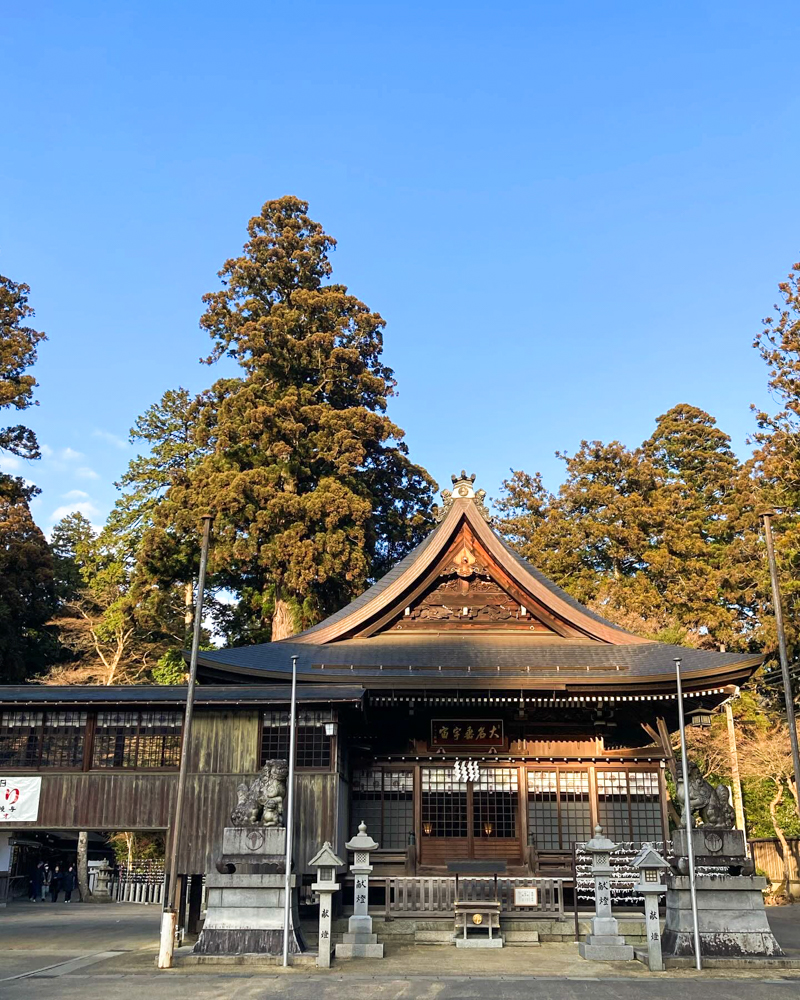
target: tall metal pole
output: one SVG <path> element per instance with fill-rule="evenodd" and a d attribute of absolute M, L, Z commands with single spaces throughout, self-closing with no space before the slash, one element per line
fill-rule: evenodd
<path fill-rule="evenodd" d="M 690 790 L 688 772 L 688 761 L 685 728 L 681 674 L 681 658 L 677 657 L 674 660 L 676 667 L 677 692 L 681 753 L 682 772 L 684 791 L 684 818 L 686 833 L 689 869 L 690 895 L 692 914 L 695 957 L 695 964 L 698 971 L 702 970 L 699 927 L 696 892 L 694 854 L 692 835 L 692 813 L 690 799 Z"/>
<path fill-rule="evenodd" d="M 765 511 L 760 514 L 763 520 L 770 572 L 774 610 L 779 648 L 779 655 L 783 681 L 787 722 L 789 730 L 792 752 L 794 777 L 796 793 L 800 795 L 800 758 L 791 679 L 789 668 L 782 605 L 772 532 L 771 519 L 776 511 Z"/>
<path fill-rule="evenodd" d="M 294 807 L 294 771 L 295 767 L 296 711 L 296 688 L 297 656 L 292 656 L 292 678 L 290 712 L 289 768 L 287 796 L 286 825 L 286 842 L 284 900 L 283 966 L 288 967 L 289 934 L 291 905 L 291 869 L 294 823 L 293 817 Z"/>
<path fill-rule="evenodd" d="M 177 915 L 175 906 L 176 896 L 178 846 L 180 842 L 185 796 L 186 779 L 187 775 L 199 648 L 202 625 L 202 612 L 212 515 L 207 514 L 203 516 L 203 529 L 195 611 L 189 676 L 184 716 L 179 774 L 172 828 L 167 902 L 162 915 L 158 968 L 167 969 L 172 967 Z"/>

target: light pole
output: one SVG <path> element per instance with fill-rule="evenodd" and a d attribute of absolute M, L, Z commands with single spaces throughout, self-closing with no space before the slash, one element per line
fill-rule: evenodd
<path fill-rule="evenodd" d="M 286 825 L 286 841 L 284 899 L 283 958 L 283 966 L 288 967 L 289 934 L 291 897 L 291 869 L 293 838 L 294 786 L 296 721 L 296 690 L 297 656 L 292 656 L 292 678 L 290 712 L 289 751 L 289 766 L 287 796 Z"/>
<path fill-rule="evenodd" d="M 203 529 L 195 611 L 189 677 L 182 735 L 180 766 L 172 831 L 166 905 L 162 914 L 159 952 L 157 966 L 160 970 L 172 967 L 177 917 L 176 908 L 177 856 L 182 824 L 191 730 L 199 648 L 202 624 L 202 609 L 212 515 L 206 513 L 203 517 Z"/>
<path fill-rule="evenodd" d="M 689 873 L 689 883 L 692 914 L 696 969 L 701 972 L 702 966 L 695 879 L 694 850 L 692 836 L 692 816 L 688 770 L 688 761 L 685 728 L 681 674 L 682 659 L 677 656 L 674 660 L 676 669 L 677 695 L 680 737 L 682 773 L 684 790 L 684 819 L 686 831 Z"/>
<path fill-rule="evenodd" d="M 779 654 L 784 690 L 787 721 L 791 743 L 795 788 L 800 793 L 800 753 L 797 734 L 791 678 L 788 661 L 782 606 L 772 533 L 771 520 L 776 510 L 761 511 L 759 516 L 763 519 L 772 589 L 773 603 L 779 647 Z"/>

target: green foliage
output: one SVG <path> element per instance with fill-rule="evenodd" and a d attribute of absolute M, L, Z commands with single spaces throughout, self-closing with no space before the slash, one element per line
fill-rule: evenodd
<path fill-rule="evenodd" d="M 0 409 L 11 407 L 17 410 L 23 410 L 33 405 L 33 391 L 37 384 L 35 377 L 25 372 L 37 361 L 37 344 L 46 338 L 45 334 L 25 325 L 24 321 L 35 314 L 28 302 L 29 286 L 0 275 Z M 35 459 L 41 456 L 34 432 L 23 425 L 0 427 L 0 449 L 28 459 Z"/>
<path fill-rule="evenodd" d="M 396 382 L 382 358 L 384 320 L 338 284 L 331 283 L 329 253 L 336 244 L 307 214 L 306 203 L 288 196 L 268 203 L 249 224 L 243 256 L 227 261 L 220 273 L 224 288 L 203 297 L 207 308 L 200 322 L 214 341 L 209 364 L 224 356 L 237 360 L 243 376 L 221 379 L 194 404 L 196 464 L 168 484 L 141 547 L 146 574 L 163 585 L 178 578 L 182 540 L 196 537 L 202 513 L 214 512 L 213 587 L 229 589 L 241 599 L 235 613 L 223 607 L 214 610 L 228 636 L 281 638 L 338 608 L 418 541 L 430 523 L 429 510 L 434 484 L 425 471 L 409 462 L 402 432 L 384 413 Z"/>
<path fill-rule="evenodd" d="M 742 794 L 747 823 L 748 837 L 753 838 L 774 838 L 775 832 L 768 805 L 775 793 L 774 781 L 768 779 L 746 778 L 742 782 Z M 800 837 L 800 824 L 793 800 L 787 795 L 777 808 L 778 819 L 786 837 Z"/>
<path fill-rule="evenodd" d="M 168 649 L 164 655 L 160 657 L 152 671 L 152 679 L 155 684 L 164 685 L 180 685 L 186 683 L 187 667 L 180 649 Z"/>
<path fill-rule="evenodd" d="M 0 474 L 0 683 L 19 683 L 44 669 L 57 655 L 58 646 L 54 635 L 46 626 L 56 608 L 56 599 L 52 560 L 47 542 L 31 516 L 29 501 L 38 491 L 20 479 Z"/>
<path fill-rule="evenodd" d="M 753 617 L 756 584 L 763 583 L 762 569 L 753 574 L 755 530 L 752 487 L 748 474 L 733 455 L 728 438 L 705 411 L 681 403 L 659 417 L 653 435 L 633 451 L 620 443 L 583 442 L 575 456 L 560 455 L 566 466 L 566 480 L 554 495 L 545 491 L 539 474 L 513 472 L 497 505 L 503 517 L 499 528 L 523 555 L 580 600 L 626 628 L 644 636 L 692 646 L 716 646 L 723 643 L 733 648 L 754 648 L 757 638 Z"/>

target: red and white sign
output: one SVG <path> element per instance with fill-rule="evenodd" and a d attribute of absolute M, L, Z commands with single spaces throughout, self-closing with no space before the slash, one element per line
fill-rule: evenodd
<path fill-rule="evenodd" d="M 7 822 L 29 822 L 38 820 L 41 783 L 41 777 L 24 776 L 20 777 L 10 777 L 0 776 L 0 823 Z"/>

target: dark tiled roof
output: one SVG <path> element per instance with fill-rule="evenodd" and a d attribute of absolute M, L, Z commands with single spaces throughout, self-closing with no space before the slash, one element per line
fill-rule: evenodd
<path fill-rule="evenodd" d="M 21 685 L 17 686 L 0 686 L 0 705 L 25 704 L 48 704 L 52 703 L 81 705 L 92 704 L 185 704 L 187 686 L 93 686 Z M 283 684 L 272 685 L 264 681 L 254 686 L 235 684 L 222 686 L 198 684 L 194 700 L 196 705 L 210 705 L 248 703 L 289 703 L 291 695 L 291 686 Z M 308 702 L 347 701 L 360 702 L 365 690 L 358 685 L 310 685 L 298 686 L 298 700 Z"/>
<path fill-rule="evenodd" d="M 368 677 L 395 678 L 419 684 L 426 678 L 441 679 L 440 668 L 448 677 L 467 676 L 486 685 L 486 678 L 513 675 L 529 676 L 531 681 L 542 675 L 581 676 L 583 680 L 594 675 L 605 680 L 618 676 L 621 681 L 674 673 L 674 657 L 682 657 L 684 674 L 711 671 L 757 663 L 757 656 L 685 648 L 661 643 L 614 645 L 588 640 L 558 639 L 502 634 L 477 636 L 405 635 L 384 634 L 370 638 L 346 640 L 323 645 L 286 641 L 200 653 L 200 663 L 205 667 L 252 675 L 291 672 L 291 657 L 298 656 L 298 672 L 318 678 L 324 673 L 332 680 L 353 670 L 359 681 L 369 687 Z"/>

